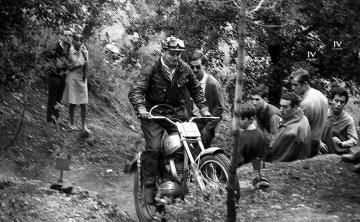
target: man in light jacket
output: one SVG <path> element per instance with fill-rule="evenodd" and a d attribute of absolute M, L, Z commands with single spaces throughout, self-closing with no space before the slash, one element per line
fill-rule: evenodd
<path fill-rule="evenodd" d="M 328 107 L 328 103 L 327 99 L 324 94 L 319 91 L 315 89 L 310 87 L 310 76 L 307 70 L 303 69 L 299 69 L 291 73 L 291 75 L 293 78 L 291 82 L 293 89 L 295 93 L 302 97 L 302 102 L 301 100 L 300 106 L 308 120 L 311 127 L 311 156 L 319 155 L 320 147 L 320 143 L 327 119 Z"/>
<path fill-rule="evenodd" d="M 299 106 L 299 99 L 296 95 L 291 93 L 283 94 L 280 101 L 280 109 L 283 121 L 280 124 L 278 131 L 270 145 L 270 151 L 268 155 L 267 160 L 273 162 L 285 162 L 308 158 L 311 156 L 311 131 L 309 123 L 307 118 L 302 111 Z"/>

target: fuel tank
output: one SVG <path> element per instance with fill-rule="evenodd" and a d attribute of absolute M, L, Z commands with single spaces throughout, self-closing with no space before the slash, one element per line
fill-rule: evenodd
<path fill-rule="evenodd" d="M 182 144 L 179 136 L 178 133 L 173 133 L 169 135 L 164 139 L 163 147 L 164 149 L 164 156 L 167 156 L 172 154 L 180 148 L 181 148 Z"/>

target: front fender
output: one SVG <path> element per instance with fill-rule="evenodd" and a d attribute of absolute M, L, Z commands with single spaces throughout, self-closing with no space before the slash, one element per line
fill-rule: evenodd
<path fill-rule="evenodd" d="M 211 147 L 209 148 L 208 148 L 200 152 L 200 153 L 197 157 L 195 161 L 197 162 L 201 157 L 212 154 L 220 153 L 224 153 L 224 150 L 218 147 Z"/>

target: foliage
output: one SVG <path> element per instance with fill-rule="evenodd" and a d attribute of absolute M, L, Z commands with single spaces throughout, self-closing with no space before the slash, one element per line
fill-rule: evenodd
<path fill-rule="evenodd" d="M 248 3 L 249 10 L 247 16 L 248 30 L 246 49 L 246 54 L 255 61 L 269 61 L 268 65 L 262 65 L 262 70 L 258 69 L 258 63 L 248 66 L 245 73 L 254 80 L 247 88 L 260 83 L 266 83 L 269 87 L 269 101 L 274 104 L 278 103 L 283 87 L 287 87 L 284 81 L 296 67 L 306 67 L 314 76 L 328 79 L 339 78 L 345 81 L 352 80 L 359 82 L 360 78 L 355 74 L 360 71 L 359 52 L 359 30 L 360 22 L 355 15 L 360 13 L 360 2 L 355 0 L 338 1 L 330 0 L 319 0 L 311 1 L 299 0 L 295 1 L 285 0 L 278 0 L 274 2 L 267 2 L 256 11 L 250 13 L 259 2 L 254 0 Z M 238 22 L 238 7 L 234 1 L 219 0 L 215 1 L 201 0 L 194 0 L 174 1 L 130 1 L 134 6 L 132 13 L 136 12 L 142 16 L 133 16 L 127 30 L 139 33 L 143 44 L 147 44 L 151 36 L 161 33 L 168 35 L 175 35 L 185 40 L 189 53 L 195 49 L 202 49 L 210 61 L 207 65 L 211 67 L 221 67 L 234 65 L 237 56 Z M 230 54 L 232 60 L 226 61 L 226 53 Z M 309 52 L 316 54 L 315 58 L 309 58 Z M 231 49 L 224 50 L 224 43 Z M 337 49 L 333 44 L 342 44 Z"/>
<path fill-rule="evenodd" d="M 202 222 L 223 221 L 224 217 L 226 213 L 226 195 L 224 194 L 222 195 L 217 192 L 213 190 L 203 191 L 198 187 L 193 184 L 189 185 L 189 193 L 185 196 L 184 200 L 177 199 L 175 203 L 167 206 L 166 208 L 169 215 L 171 215 L 171 219 L 175 218 L 176 221 L 187 222 Z"/>
<path fill-rule="evenodd" d="M 115 1 L 109 0 L 104 0 L 92 1 L 88 0 L 62 1 L 50 1 L 30 0 L 26 1 L 14 0 L 0 3 L 0 16 L 1 22 L 0 27 L 2 31 L 0 33 L 0 64 L 3 68 L 0 72 L 0 84 L 4 85 L 10 88 L 18 88 L 20 82 L 26 81 L 30 79 L 35 80 L 41 77 L 41 73 L 47 72 L 43 68 L 49 66 L 44 61 L 42 56 L 45 51 L 52 47 L 59 37 L 56 37 L 65 26 L 74 28 L 78 32 L 83 32 L 85 39 L 88 39 L 94 32 L 98 28 L 106 22 L 111 22 L 110 17 L 117 8 L 119 4 Z M 35 73 L 35 75 L 30 75 L 30 73 Z"/>

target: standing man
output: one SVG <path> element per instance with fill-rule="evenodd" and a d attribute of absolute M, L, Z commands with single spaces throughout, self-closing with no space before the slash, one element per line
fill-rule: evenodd
<path fill-rule="evenodd" d="M 47 114 L 47 122 L 55 123 L 59 116 L 59 111 L 56 104 L 61 102 L 62 97 L 65 86 L 65 78 L 67 76 L 63 73 L 67 70 L 67 66 L 68 60 L 67 62 L 69 52 L 73 39 L 73 34 L 71 30 L 65 29 L 63 32 L 63 37 L 59 40 L 54 48 L 50 50 L 48 56 L 47 54 L 47 59 L 50 61 L 51 65 L 48 82 L 48 91 Z"/>
<path fill-rule="evenodd" d="M 215 136 L 215 130 L 217 126 L 221 120 L 222 114 L 224 110 L 224 105 L 221 90 L 220 83 L 212 76 L 208 74 L 204 71 L 204 67 L 202 65 L 202 61 L 204 57 L 201 52 L 194 52 L 191 58 L 190 66 L 194 73 L 196 77 L 199 81 L 206 98 L 207 104 L 209 111 L 212 115 L 216 117 L 221 117 L 217 120 L 208 121 L 204 123 L 197 123 L 202 136 L 202 140 L 205 148 L 209 148 L 213 139 Z M 200 116 L 199 108 L 195 104 L 191 103 L 193 104 L 192 111 L 192 115 L 196 116 Z"/>
<path fill-rule="evenodd" d="M 353 118 L 345 111 L 345 107 L 348 101 L 349 97 L 347 90 L 344 88 L 338 87 L 331 90 L 331 106 L 328 115 L 328 119 L 324 133 L 323 140 L 321 144 L 322 150 L 328 153 L 344 154 L 349 152 L 351 147 L 356 145 L 358 140 L 358 136 Z"/>
<path fill-rule="evenodd" d="M 204 94 L 200 85 L 194 74 L 190 68 L 180 57 L 185 48 L 184 42 L 178 38 L 172 37 L 168 37 L 162 43 L 162 56 L 152 65 L 145 68 L 134 82 L 129 92 L 129 99 L 137 113 L 141 121 L 141 126 L 146 142 L 145 150 L 141 156 L 141 169 L 144 186 L 145 187 L 143 192 L 144 200 L 147 204 L 154 204 L 154 195 L 156 184 L 156 179 L 159 174 L 161 138 L 165 130 L 169 134 L 177 131 L 175 127 L 163 121 L 148 119 L 150 114 L 148 110 L 155 105 L 164 104 L 174 107 L 174 109 L 168 108 L 163 106 L 158 109 L 154 110 L 155 114 L 166 115 L 183 120 L 188 118 L 188 114 L 186 108 L 187 101 L 186 94 L 188 90 L 195 103 L 199 108 L 201 116 L 211 116 L 207 106 Z"/>
<path fill-rule="evenodd" d="M 271 142 L 275 134 L 277 133 L 281 119 L 280 114 L 280 110 L 276 107 L 266 102 L 265 100 L 267 93 L 267 89 L 264 85 L 260 85 L 260 86 L 254 88 L 251 92 L 251 98 L 252 102 L 256 109 L 256 114 L 257 124 L 260 130 L 263 131 L 267 139 Z"/>
<path fill-rule="evenodd" d="M 292 93 L 287 93 L 282 96 L 280 102 L 280 109 L 283 120 L 278 131 L 270 145 L 270 151 L 268 156 L 268 160 L 272 162 L 287 162 L 296 160 L 301 159 L 309 158 L 311 155 L 311 131 L 309 123 L 306 117 L 303 112 L 299 107 L 300 102 L 298 96 Z"/>
<path fill-rule="evenodd" d="M 326 97 L 319 91 L 310 87 L 310 76 L 307 70 L 303 69 L 299 69 L 291 73 L 291 75 L 293 78 L 291 82 L 293 90 L 297 94 L 303 98 L 300 105 L 304 113 L 308 120 L 311 127 L 311 156 L 314 156 L 318 154 L 320 150 L 320 143 L 321 139 L 325 126 L 327 118 L 328 108 L 328 102 Z"/>

